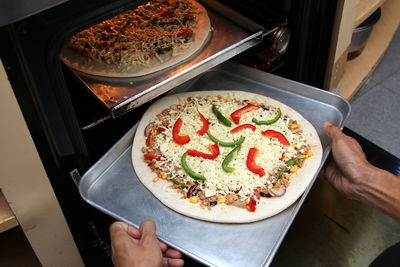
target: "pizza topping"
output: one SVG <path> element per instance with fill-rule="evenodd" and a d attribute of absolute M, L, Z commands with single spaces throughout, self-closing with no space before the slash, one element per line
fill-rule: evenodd
<path fill-rule="evenodd" d="M 126 66 L 138 65 L 147 66 L 152 59 L 163 60 L 158 56 L 168 51 L 173 54 L 178 54 L 187 49 L 194 40 L 193 31 L 196 27 L 198 21 L 197 17 L 201 12 L 198 8 L 189 1 L 181 0 L 153 0 L 148 3 L 122 13 L 112 18 L 90 27 L 74 35 L 70 41 L 71 46 L 80 53 L 102 63 Z"/>
<path fill-rule="evenodd" d="M 215 115 L 219 121 L 220 122 L 224 125 L 230 127 L 232 124 L 220 111 L 215 105 L 212 105 L 212 110 Z"/>
<path fill-rule="evenodd" d="M 151 160 L 150 161 L 154 160 L 159 161 L 161 160 L 161 156 L 157 156 L 153 154 L 149 153 L 145 153 L 147 154 L 144 154 L 144 158 L 147 160 Z"/>
<path fill-rule="evenodd" d="M 265 175 L 265 171 L 262 167 L 257 165 L 256 162 L 256 158 L 258 153 L 258 149 L 253 147 L 252 149 L 251 147 L 248 153 L 246 164 L 247 164 L 247 168 L 252 172 L 259 175 L 261 177 Z"/>
<path fill-rule="evenodd" d="M 172 129 L 173 135 L 173 140 L 178 144 L 182 145 L 187 143 L 190 142 L 190 137 L 186 135 L 183 136 L 179 135 L 183 122 L 181 118 L 178 118 L 173 127 L 173 131 Z"/>
<path fill-rule="evenodd" d="M 147 133 L 146 142 L 146 146 L 150 147 L 151 145 L 152 147 L 152 139 L 153 135 L 151 131 L 149 131 L 148 135 Z"/>
<path fill-rule="evenodd" d="M 270 125 L 278 121 L 279 119 L 282 115 L 280 108 L 277 109 L 277 114 L 273 119 L 269 120 L 263 120 L 265 121 L 260 120 L 260 121 L 254 118 L 252 119 L 252 123 L 253 122 L 257 125 Z"/>
<path fill-rule="evenodd" d="M 198 113 L 199 115 L 203 125 L 202 124 L 202 128 L 199 130 L 197 132 L 198 135 L 202 136 L 208 131 L 210 123 L 199 111 Z"/>
<path fill-rule="evenodd" d="M 257 130 L 256 129 L 256 127 L 254 125 L 250 124 L 243 124 L 241 125 L 240 125 L 231 130 L 230 133 L 236 133 L 244 129 L 251 129 L 253 131 Z"/>
<path fill-rule="evenodd" d="M 171 178 L 172 183 L 176 185 L 179 185 L 182 189 L 186 188 L 186 185 L 184 183 L 178 182 L 175 178 Z"/>
<path fill-rule="evenodd" d="M 267 197 L 277 197 L 290 184 L 291 176 L 302 164 L 303 160 L 309 157 L 310 148 L 302 132 L 291 130 L 290 126 L 293 121 L 286 114 L 271 125 L 251 125 L 253 117 L 260 121 L 276 117 L 277 108 L 254 103 L 259 109 L 244 113 L 240 117 L 241 126 L 229 127 L 222 124 L 212 109 L 213 104 L 221 114 L 231 114 L 249 104 L 249 102 L 229 99 L 219 96 L 209 96 L 207 97 L 190 97 L 156 115 L 156 119 L 149 131 L 153 133 L 151 146 L 143 148 L 143 152 L 163 157 L 163 162 L 153 160 L 148 164 L 159 177 L 170 176 L 171 186 L 188 199 L 196 197 L 198 204 L 211 209 L 214 201 L 246 209 L 250 197 L 256 194 Z M 177 145 L 176 137 L 186 136 L 190 139 L 189 143 Z M 197 134 L 205 125 L 202 116 L 207 120 L 207 136 Z M 272 189 L 279 192 L 271 193 Z M 195 180 L 201 181 L 198 185 Z M 232 140 L 227 142 L 220 140 Z"/>
<path fill-rule="evenodd" d="M 271 188 L 270 187 L 269 192 L 272 196 L 279 197 L 283 196 L 286 192 L 286 188 L 284 187 L 281 187 L 277 188 Z"/>
<path fill-rule="evenodd" d="M 186 195 L 188 197 L 186 198 L 190 198 L 192 195 L 195 189 L 196 189 L 198 185 L 197 183 L 193 185 L 189 187 L 189 188 Z"/>
<path fill-rule="evenodd" d="M 246 205 L 247 210 L 251 212 L 255 212 L 256 208 L 256 204 L 257 205 L 260 198 L 261 197 L 257 194 L 258 195 L 254 195 L 249 198 L 249 202 Z"/>
<path fill-rule="evenodd" d="M 228 166 L 231 161 L 235 158 L 237 157 L 238 152 L 241 148 L 241 145 L 238 145 L 226 156 L 222 163 L 222 166 L 223 170 L 229 173 L 233 172 L 236 169 Z"/>
<path fill-rule="evenodd" d="M 211 131 L 207 131 L 207 134 L 208 136 L 211 140 L 212 141 L 217 144 L 224 147 L 232 147 L 237 146 L 243 143 L 245 139 L 245 138 L 246 137 L 242 136 L 236 141 L 232 142 L 228 142 L 222 141 L 213 136 L 210 132 Z"/>
<path fill-rule="evenodd" d="M 212 144 L 208 146 L 208 148 L 212 153 L 210 154 L 204 153 L 194 149 L 188 149 L 187 151 L 188 155 L 192 156 L 193 157 L 200 157 L 213 160 L 213 159 L 217 158 L 220 153 L 219 147 L 218 144 Z"/>
<path fill-rule="evenodd" d="M 157 130 L 158 133 L 161 133 L 165 131 L 166 129 L 162 127 L 158 127 Z"/>
<path fill-rule="evenodd" d="M 302 159 L 300 158 L 292 158 L 287 161 L 285 163 L 286 166 L 290 166 L 298 164 L 302 162 Z"/>
<path fill-rule="evenodd" d="M 282 145 L 286 146 L 290 146 L 290 144 L 286 137 L 281 133 L 273 130 L 265 130 L 267 131 L 263 131 L 262 134 L 263 135 L 267 137 L 273 138 L 277 138 Z"/>
<path fill-rule="evenodd" d="M 240 119 L 243 114 L 251 111 L 259 109 L 260 107 L 253 104 L 249 104 L 235 111 L 230 115 L 233 121 L 237 124 L 241 123 L 240 122 Z"/>
<path fill-rule="evenodd" d="M 181 164 L 184 171 L 191 177 L 196 180 L 200 180 L 203 181 L 207 179 L 201 174 L 194 172 L 188 165 L 186 160 L 187 156 L 187 153 L 184 153 L 181 158 Z"/>

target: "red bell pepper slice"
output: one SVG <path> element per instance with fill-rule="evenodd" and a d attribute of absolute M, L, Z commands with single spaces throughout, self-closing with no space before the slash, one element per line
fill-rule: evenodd
<path fill-rule="evenodd" d="M 253 130 L 251 131 L 255 131 L 256 129 L 256 127 L 254 125 L 250 124 L 244 124 L 240 125 L 231 130 L 231 131 L 229 132 L 233 134 L 238 132 L 242 130 L 247 128 Z"/>
<path fill-rule="evenodd" d="M 237 124 L 241 123 L 240 122 L 240 117 L 245 113 L 255 110 L 259 109 L 260 107 L 253 104 L 249 104 L 235 111 L 230 115 L 233 121 Z"/>
<path fill-rule="evenodd" d="M 198 135 L 202 136 L 208 131 L 210 123 L 200 112 L 198 112 L 201 120 L 203 124 L 202 128 L 199 130 L 197 132 Z"/>
<path fill-rule="evenodd" d="M 246 164 L 248 169 L 252 172 L 259 175 L 261 177 L 265 175 L 265 171 L 262 167 L 257 165 L 255 160 L 258 153 L 258 149 L 256 148 L 250 148 L 248 154 Z"/>
<path fill-rule="evenodd" d="M 260 198 L 258 194 L 257 196 L 256 194 L 250 197 L 250 201 L 246 204 L 246 209 L 251 212 L 255 212 L 257 203 Z"/>
<path fill-rule="evenodd" d="M 185 28 L 183 29 L 177 33 L 177 37 L 180 37 L 186 35 L 192 34 L 194 32 L 189 28 Z"/>
<path fill-rule="evenodd" d="M 211 154 L 204 153 L 194 149 L 188 149 L 187 151 L 188 155 L 195 157 L 201 157 L 207 159 L 212 159 L 210 160 L 217 158 L 220 153 L 219 147 L 218 144 L 212 144 L 208 146 L 208 148 L 211 152 Z"/>
<path fill-rule="evenodd" d="M 265 130 L 267 131 L 263 131 L 262 134 L 263 135 L 267 137 L 273 138 L 277 138 L 280 142 L 281 144 L 285 146 L 289 146 L 290 144 L 289 142 L 283 134 L 279 132 L 272 130 Z"/>
<path fill-rule="evenodd" d="M 166 129 L 162 127 L 158 127 L 157 130 L 158 133 L 161 133 L 165 131 Z"/>
<path fill-rule="evenodd" d="M 150 131 L 147 136 L 146 139 L 145 143 L 146 141 L 146 146 L 150 147 L 152 144 L 152 137 L 153 135 L 151 131 Z"/>
<path fill-rule="evenodd" d="M 182 145 L 187 143 L 191 140 L 189 136 L 186 135 L 184 136 L 179 135 L 183 122 L 181 118 L 178 118 L 174 125 L 172 130 L 173 140 L 178 144 Z"/>
<path fill-rule="evenodd" d="M 144 154 L 144 158 L 147 160 L 152 160 L 154 159 L 158 161 L 161 160 L 161 156 L 157 156 L 153 154 L 149 153 L 145 153 L 147 154 Z"/>

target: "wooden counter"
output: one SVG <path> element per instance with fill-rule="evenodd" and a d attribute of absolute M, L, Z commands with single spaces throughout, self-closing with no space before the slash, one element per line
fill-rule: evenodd
<path fill-rule="evenodd" d="M 18 226 L 18 222 L 15 216 L 9 206 L 7 201 L 4 196 L 0 188 L 0 233 L 4 232 L 17 226 Z"/>

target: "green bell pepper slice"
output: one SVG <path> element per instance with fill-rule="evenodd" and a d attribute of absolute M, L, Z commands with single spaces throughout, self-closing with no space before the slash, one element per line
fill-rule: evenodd
<path fill-rule="evenodd" d="M 175 178 L 173 178 L 169 179 L 173 182 L 173 184 L 181 186 L 182 189 L 186 188 L 186 185 L 183 183 L 178 182 Z"/>
<path fill-rule="evenodd" d="M 273 119 L 264 121 L 258 121 L 257 119 L 253 118 L 252 121 L 253 122 L 257 125 L 270 125 L 274 123 L 279 120 L 279 119 L 282 115 L 280 108 L 277 109 L 277 114 Z"/>
<path fill-rule="evenodd" d="M 181 163 L 182 167 L 187 174 L 191 177 L 196 180 L 205 181 L 206 179 L 203 175 L 195 172 L 189 167 L 186 161 L 187 156 L 187 152 L 186 152 L 182 155 L 181 159 Z"/>
<path fill-rule="evenodd" d="M 236 169 L 228 166 L 231 161 L 235 158 L 237 157 L 238 152 L 241 148 L 241 145 L 238 145 L 226 156 L 222 163 L 222 167 L 224 171 L 230 173 L 234 171 Z"/>
<path fill-rule="evenodd" d="M 236 141 L 232 142 L 225 142 L 218 139 L 211 134 L 210 131 L 208 131 L 206 132 L 211 141 L 212 141 L 217 144 L 224 147 L 234 147 L 238 145 L 240 145 L 244 142 L 245 138 L 246 137 L 242 136 Z"/>
<path fill-rule="evenodd" d="M 215 105 L 212 105 L 212 110 L 215 115 L 220 122 L 224 125 L 230 127 L 232 124 L 232 122 L 223 115 L 218 109 Z"/>
<path fill-rule="evenodd" d="M 285 163 L 286 166 L 290 166 L 295 165 L 301 163 L 302 159 L 298 158 L 292 158 L 287 161 Z"/>

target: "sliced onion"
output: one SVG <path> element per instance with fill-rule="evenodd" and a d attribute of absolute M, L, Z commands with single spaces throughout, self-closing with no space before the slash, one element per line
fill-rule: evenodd
<path fill-rule="evenodd" d="M 145 136 L 147 137 L 151 130 L 152 130 L 153 124 L 154 123 L 149 123 L 146 127 L 144 133 Z"/>
<path fill-rule="evenodd" d="M 190 198 L 191 197 L 194 190 L 198 185 L 199 184 L 195 184 L 191 186 L 190 186 L 187 192 L 187 198 Z"/>

